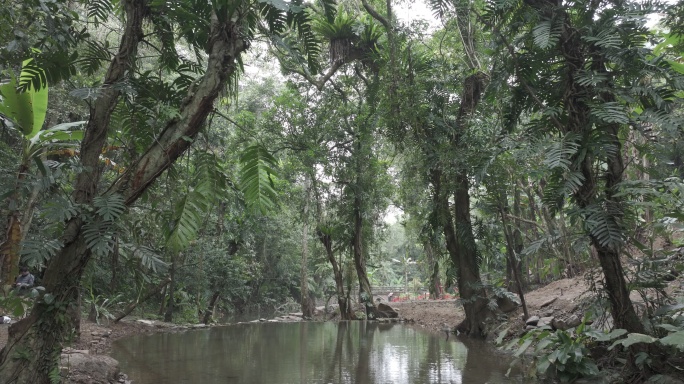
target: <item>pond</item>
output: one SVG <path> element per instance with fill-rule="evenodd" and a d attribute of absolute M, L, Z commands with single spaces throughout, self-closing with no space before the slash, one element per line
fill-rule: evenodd
<path fill-rule="evenodd" d="M 509 363 L 485 344 L 464 342 L 434 335 L 401 325 L 355 321 L 335 323 L 302 322 L 298 323 L 258 323 L 242 324 L 176 333 L 166 333 L 127 338 L 114 342 L 113 355 L 121 364 L 121 369 L 137 384 L 172 384 L 281 383 L 313 384 L 342 383 L 369 384 L 458 383 L 470 384 L 523 383 L 532 382 L 515 375 L 505 378 Z"/>

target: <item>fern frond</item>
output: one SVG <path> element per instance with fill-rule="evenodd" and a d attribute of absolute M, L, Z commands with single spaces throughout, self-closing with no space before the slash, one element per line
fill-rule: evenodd
<path fill-rule="evenodd" d="M 167 268 L 169 264 L 163 260 L 158 251 L 150 247 L 144 246 L 138 246 L 128 243 L 122 243 L 120 248 L 124 257 L 131 257 L 139 259 L 141 265 L 155 273 L 163 272 Z"/>
<path fill-rule="evenodd" d="M 535 45 L 542 49 L 550 48 L 554 46 L 558 43 L 562 29 L 554 19 L 550 20 L 546 20 L 542 21 L 533 28 L 532 33 Z"/>
<path fill-rule="evenodd" d="M 200 193 L 194 192 L 190 192 L 183 197 L 176 205 L 173 214 L 172 219 L 167 229 L 166 236 L 166 246 L 173 251 L 179 252 L 186 248 L 196 237 L 199 231 L 202 221 L 202 215 L 205 211 L 204 198 Z"/>
<path fill-rule="evenodd" d="M 276 175 L 277 161 L 263 146 L 257 144 L 249 147 L 244 150 L 240 157 L 241 168 L 240 173 L 240 189 L 242 190 L 247 206 L 251 208 L 260 210 L 264 214 L 275 208 L 277 199 L 277 194 L 273 180 Z"/>
<path fill-rule="evenodd" d="M 114 12 L 114 7 L 112 3 L 108 0 L 91 0 L 87 2 L 87 12 L 88 18 L 92 20 L 97 27 L 101 21 L 102 22 L 108 20 Z"/>

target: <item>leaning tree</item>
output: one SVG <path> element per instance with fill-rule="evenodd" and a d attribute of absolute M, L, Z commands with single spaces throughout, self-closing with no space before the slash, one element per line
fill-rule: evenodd
<path fill-rule="evenodd" d="M 103 49 L 97 60 L 106 63 L 106 74 L 90 100 L 88 120 L 78 159 L 80 171 L 73 182 L 71 200 L 77 211 L 65 221 L 60 247 L 46 268 L 43 281 L 45 293 L 34 305 L 27 317 L 10 327 L 8 344 L 0 353 L 0 383 L 50 383 L 59 373 L 58 361 L 62 345 L 72 331 L 67 310 L 76 306 L 81 276 L 96 247 L 102 247 L 102 232 L 116 221 L 126 209 L 134 204 L 152 183 L 188 149 L 214 108 L 214 101 L 231 86 L 234 90 L 242 56 L 260 31 L 278 34 L 291 30 L 296 31 L 305 41 L 304 50 L 313 65 L 318 48 L 310 26 L 310 17 L 301 1 L 286 3 L 267 1 L 220 1 L 208 2 L 182 1 L 170 3 L 139 0 L 120 1 L 122 26 L 118 48 L 112 57 Z M 173 110 L 153 129 L 143 132 L 153 136 L 155 140 L 142 140 L 147 144 L 131 151 L 130 161 L 121 167 L 122 173 L 105 175 L 100 158 L 112 132 L 114 112 L 120 103 L 136 104 L 136 91 L 149 94 L 149 89 L 156 89 L 158 98 L 167 93 L 158 106 Z M 155 35 L 161 43 L 159 47 L 159 70 L 177 74 L 176 81 L 170 84 L 154 78 L 141 67 L 147 64 L 138 54 L 140 44 L 151 44 L 149 34 Z M 192 64 L 177 51 L 177 44 L 188 44 L 196 59 Z M 105 6 L 104 18 L 115 8 L 107 2 L 96 2 L 90 7 Z M 334 3 L 325 0 L 322 7 L 325 12 L 334 12 Z M 63 66 L 75 68 L 77 63 L 63 62 Z"/>

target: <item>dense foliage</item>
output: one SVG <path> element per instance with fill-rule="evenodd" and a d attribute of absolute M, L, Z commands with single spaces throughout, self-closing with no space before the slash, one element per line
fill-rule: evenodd
<path fill-rule="evenodd" d="M 575 332 L 536 332 L 521 340 L 520 354 L 535 342 L 542 354 L 540 373 L 552 365 L 571 379 L 596 372 L 586 346 L 615 339 L 625 348 L 637 344 L 663 347 L 646 358 L 643 350 L 629 349 L 630 367 L 661 369 L 654 356 L 682 347 L 678 297 L 662 295 L 665 284 L 683 270 L 677 250 L 682 244 L 684 152 L 681 103 L 683 87 L 681 4 L 627 1 L 487 1 L 431 0 L 426 4 L 434 13 L 432 21 L 400 19 L 394 1 L 173 1 L 6 1 L 0 9 L 0 177 L 1 215 L 0 279 L 5 287 L 12 283 L 20 264 L 30 267 L 42 286 L 28 302 L 9 294 L 1 305 L 18 313 L 33 304 L 13 345 L 0 352 L 0 382 L 47 382 L 55 373 L 55 350 L 70 338 L 78 312 L 88 313 L 92 321 L 113 320 L 128 314 L 179 322 L 209 322 L 222 316 L 298 310 L 311 317 L 315 303 L 328 305 L 334 296 L 342 319 L 375 317 L 373 287 L 391 286 L 398 298 L 459 295 L 468 319 L 458 329 L 476 337 L 489 333 L 498 298 L 517 294 L 524 308 L 524 291 L 558 278 L 590 273 L 601 275 L 598 306 L 611 313 L 620 334 L 610 338 L 583 326 Z M 34 349 L 35 362 L 13 359 L 13 349 Z M 644 308 L 633 306 L 629 293 L 636 290 L 646 299 Z"/>

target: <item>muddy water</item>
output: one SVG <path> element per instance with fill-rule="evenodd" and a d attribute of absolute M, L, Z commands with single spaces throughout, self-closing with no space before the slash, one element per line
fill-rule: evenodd
<path fill-rule="evenodd" d="M 371 384 L 456 383 L 470 384 L 523 383 L 531 382 L 515 376 L 505 378 L 509 363 L 480 343 L 469 345 L 399 325 L 358 322 L 335 323 L 269 323 L 236 325 L 172 334 L 161 334 L 133 337 L 117 341 L 114 345 L 113 356 L 120 361 L 122 370 L 137 384 L 223 384 L 232 383 L 255 384 L 317 384 L 337 383 Z"/>

